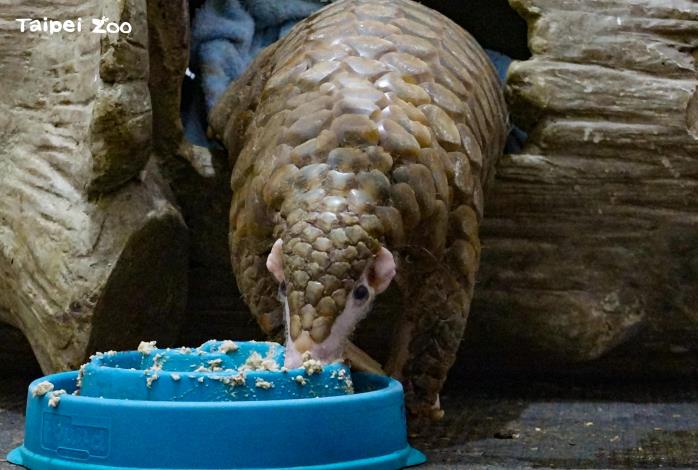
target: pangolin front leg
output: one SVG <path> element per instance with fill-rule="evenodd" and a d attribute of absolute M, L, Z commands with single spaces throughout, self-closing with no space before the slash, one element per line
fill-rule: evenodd
<path fill-rule="evenodd" d="M 392 349 L 385 370 L 391 375 L 401 380 L 405 390 L 406 404 L 414 425 L 422 418 L 438 420 L 444 415 L 440 405 L 439 393 L 454 362 L 465 329 L 473 291 L 473 284 L 478 265 L 479 249 L 464 239 L 456 239 L 446 250 L 446 263 L 438 263 L 429 252 L 404 251 L 401 260 L 409 274 L 403 285 L 406 308 L 395 330 Z"/>
<path fill-rule="evenodd" d="M 473 38 L 447 18 L 411 0 L 339 0 L 298 24 L 287 36 L 265 52 L 241 80 L 231 86 L 209 117 L 213 134 L 225 144 L 233 163 L 230 241 L 233 268 L 243 296 L 265 331 L 284 331 L 289 365 L 295 366 L 306 351 L 328 363 L 358 352 L 348 341 L 354 329 L 395 276 L 409 280 L 404 299 L 407 306 L 389 368 L 406 382 L 410 408 L 417 413 L 429 414 L 452 362 L 466 322 L 480 250 L 476 233 L 483 215 L 483 193 L 508 132 L 506 109 L 495 70 Z M 386 343 L 396 327 L 386 324 Z"/>

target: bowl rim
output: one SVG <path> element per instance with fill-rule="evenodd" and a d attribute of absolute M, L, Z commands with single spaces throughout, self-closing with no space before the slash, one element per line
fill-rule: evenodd
<path fill-rule="evenodd" d="M 225 408 L 229 409 L 246 408 L 254 408 L 258 409 L 271 408 L 321 407 L 331 405 L 341 405 L 349 402 L 354 405 L 364 403 L 369 404 L 378 400 L 396 397 L 402 401 L 403 389 L 401 383 L 392 377 L 360 372 L 352 373 L 352 377 L 358 374 L 376 378 L 385 384 L 379 389 L 351 394 L 324 397 L 302 398 L 274 399 L 255 401 L 169 401 L 139 400 L 106 398 L 72 395 L 72 391 L 77 390 L 78 371 L 68 371 L 48 375 L 38 378 L 31 382 L 28 387 L 28 399 L 33 400 L 32 390 L 41 382 L 48 381 L 54 385 L 54 392 L 59 389 L 65 389 L 67 393 L 61 396 L 61 405 L 79 404 L 86 405 L 91 404 L 109 408 L 139 408 L 143 407 L 154 408 L 186 408 L 209 409 Z M 70 387 L 66 388 L 66 382 L 70 382 Z M 142 375 L 143 371 L 134 371 Z"/>

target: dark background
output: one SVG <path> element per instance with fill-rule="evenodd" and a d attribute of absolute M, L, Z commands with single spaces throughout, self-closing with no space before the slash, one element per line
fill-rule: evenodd
<path fill-rule="evenodd" d="M 530 53 L 527 47 L 527 26 L 525 22 L 509 5 L 508 0 L 425 0 L 420 2 L 442 13 L 459 24 L 476 38 L 483 47 L 503 53 L 515 59 L 524 60 L 530 57 Z"/>

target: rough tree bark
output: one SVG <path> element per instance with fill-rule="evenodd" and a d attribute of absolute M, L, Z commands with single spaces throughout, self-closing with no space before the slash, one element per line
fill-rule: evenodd
<path fill-rule="evenodd" d="M 513 7 L 528 21 L 531 59 L 513 65 L 508 77 L 508 96 L 513 113 L 530 131 L 530 138 L 521 154 L 505 156 L 498 169 L 498 177 L 487 203 L 480 277 L 468 331 L 465 361 L 482 363 L 497 358 L 517 367 L 594 360 L 614 350 L 609 363 L 617 369 L 649 372 L 664 368 L 697 371 L 696 344 L 698 336 L 698 89 L 698 3 L 684 0 L 509 0 Z"/>
<path fill-rule="evenodd" d="M 3 54 L 0 59 L 0 174 L 0 319 L 19 328 L 26 335 L 44 372 L 78 367 L 91 351 L 114 348 L 133 348 L 142 337 L 173 341 L 180 323 L 186 294 L 186 228 L 153 164 L 149 164 L 152 138 L 152 117 L 148 80 L 148 37 L 145 0 L 94 1 L 62 0 L 57 2 L 11 0 L 4 3 L 0 31 Z M 61 20 L 84 18 L 84 32 L 47 34 L 21 32 L 14 18 L 45 18 Z M 129 21 L 134 29 L 131 36 L 90 34 L 90 19 L 105 15 L 113 21 Z"/>

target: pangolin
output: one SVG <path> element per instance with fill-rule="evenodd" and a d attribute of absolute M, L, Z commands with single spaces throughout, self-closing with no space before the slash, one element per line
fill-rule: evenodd
<path fill-rule="evenodd" d="M 399 324 L 386 328 L 393 336 L 390 357 L 383 369 L 403 381 L 409 411 L 420 416 L 440 416 L 438 394 L 455 359 L 469 311 L 480 256 L 479 225 L 483 216 L 484 192 L 509 131 L 506 107 L 495 70 L 474 38 L 446 17 L 411 0 L 339 0 L 296 25 L 286 37 L 264 50 L 250 67 L 225 93 L 209 115 L 210 134 L 225 145 L 233 167 L 230 239 L 232 263 L 239 288 L 262 328 L 270 334 L 284 327 L 287 367 L 299 366 L 305 352 L 324 362 L 341 359 L 349 352 L 360 361 L 366 359 L 348 340 L 353 330 L 369 312 L 375 297 L 386 289 L 394 277 L 403 299 Z"/>

